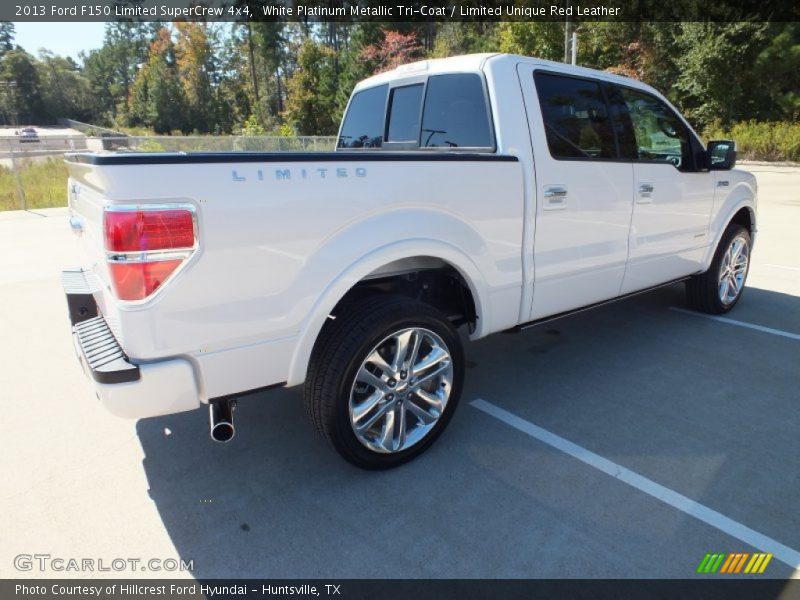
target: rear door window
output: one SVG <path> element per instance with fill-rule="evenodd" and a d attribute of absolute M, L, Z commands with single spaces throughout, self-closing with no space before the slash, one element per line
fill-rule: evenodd
<path fill-rule="evenodd" d="M 543 118 L 548 146 L 552 157 L 558 159 L 576 159 L 597 160 L 618 158 L 614 136 L 604 95 L 599 82 L 590 80 L 556 75 L 537 71 L 534 76 L 535 84 Z"/>
<path fill-rule="evenodd" d="M 490 121 L 485 94 L 481 79 L 477 74 L 450 74 L 433 76 L 428 79 L 422 125 L 421 147 L 464 148 L 488 148 L 493 147 Z"/>

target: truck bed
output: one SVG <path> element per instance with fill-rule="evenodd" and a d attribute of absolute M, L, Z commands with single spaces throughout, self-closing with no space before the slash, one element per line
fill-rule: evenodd
<path fill-rule="evenodd" d="M 458 152 L 357 152 L 323 153 L 75 153 L 67 156 L 70 178 L 70 208 L 85 223 L 86 268 L 103 283 L 95 299 L 133 363 L 181 356 L 199 366 L 201 397 L 211 398 L 281 382 L 300 383 L 292 362 L 297 360 L 298 342 L 331 297 L 407 253 L 410 246 L 420 258 L 432 257 L 453 263 L 481 285 L 474 292 L 479 301 L 492 306 L 478 326 L 480 335 L 516 325 L 520 307 L 524 197 L 521 165 L 515 156 Z M 116 301 L 109 289 L 102 230 L 103 206 L 159 204 L 188 203 L 196 210 L 199 244 L 188 264 L 151 299 L 135 304 Z"/>

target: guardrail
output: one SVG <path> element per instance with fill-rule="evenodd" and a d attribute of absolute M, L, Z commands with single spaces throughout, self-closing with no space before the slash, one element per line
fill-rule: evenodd
<path fill-rule="evenodd" d="M 122 136 L 102 135 L 103 150 L 120 151 L 157 152 L 225 152 L 250 151 L 268 152 L 299 151 L 330 151 L 334 149 L 336 138 L 332 136 L 311 136 L 291 137 L 269 136 Z"/>
<path fill-rule="evenodd" d="M 57 119 L 57 124 L 62 127 L 75 129 L 88 136 L 96 136 L 104 133 L 119 136 L 124 136 L 124 133 L 111 129 L 74 120 L 65 118 Z"/>

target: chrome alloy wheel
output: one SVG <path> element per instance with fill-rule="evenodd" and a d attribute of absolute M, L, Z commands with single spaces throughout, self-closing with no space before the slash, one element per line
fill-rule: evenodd
<path fill-rule="evenodd" d="M 749 247 L 747 239 L 740 235 L 732 240 L 723 258 L 720 268 L 718 290 L 720 301 L 726 306 L 732 304 L 739 296 L 743 288 L 749 262 Z"/>
<path fill-rule="evenodd" d="M 349 411 L 351 427 L 362 445 L 377 453 L 396 453 L 412 447 L 428 435 L 444 413 L 452 389 L 453 369 L 451 354 L 443 340 L 435 333 L 425 328 L 407 328 L 387 336 L 370 351 L 358 370 L 350 392 Z"/>

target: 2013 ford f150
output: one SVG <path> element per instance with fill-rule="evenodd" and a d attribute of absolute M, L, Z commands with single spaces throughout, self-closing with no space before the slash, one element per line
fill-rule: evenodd
<path fill-rule="evenodd" d="M 103 404 L 115 414 L 139 419 L 208 406 L 213 439 L 224 442 L 234 436 L 232 413 L 237 397 L 254 390 L 303 384 L 309 419 L 343 457 L 363 468 L 386 468 L 405 462 L 430 446 L 451 419 L 462 391 L 465 370 L 460 326 L 474 339 L 530 324 L 684 279 L 690 306 L 716 315 L 730 310 L 742 296 L 755 231 L 756 183 L 751 175 L 734 169 L 735 143 L 714 140 L 705 147 L 690 126 L 660 93 L 638 81 L 602 72 L 519 56 L 486 54 L 418 62 L 365 80 L 355 87 L 341 126 L 335 153 L 69 154 L 71 226 L 84 241 L 86 265 L 63 274 L 76 351 Z"/>

